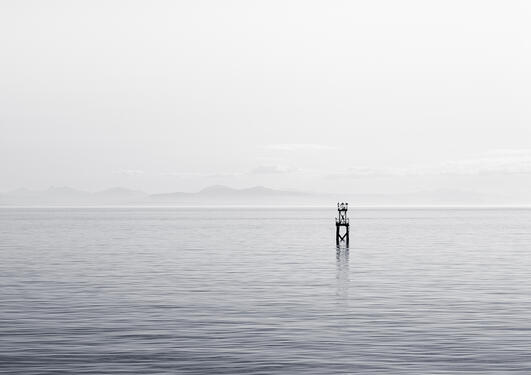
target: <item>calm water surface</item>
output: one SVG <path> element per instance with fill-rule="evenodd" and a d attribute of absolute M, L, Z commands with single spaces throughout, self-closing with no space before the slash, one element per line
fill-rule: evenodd
<path fill-rule="evenodd" d="M 13 374 L 440 374 L 531 373 L 531 210 L 502 210 L 428 209 L 418 210 L 350 209 L 352 233 L 349 250 L 335 248 L 334 208 L 330 209 L 260 209 L 92 208 L 0 209 L 0 373 Z"/>

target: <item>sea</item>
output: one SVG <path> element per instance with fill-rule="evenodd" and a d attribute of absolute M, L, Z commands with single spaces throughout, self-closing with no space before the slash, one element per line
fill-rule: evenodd
<path fill-rule="evenodd" d="M 349 208 L 351 232 L 349 246 L 335 244 L 335 208 L 276 207 L 124 208 L 0 208 L 0 374 L 451 374 L 531 374 L 531 208 Z"/>

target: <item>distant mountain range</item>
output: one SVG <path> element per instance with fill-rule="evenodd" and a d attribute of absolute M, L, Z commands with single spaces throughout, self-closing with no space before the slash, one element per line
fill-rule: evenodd
<path fill-rule="evenodd" d="M 0 205 L 19 206 L 48 205 L 203 205 L 252 204 L 288 204 L 292 198 L 309 196 L 305 193 L 277 190 L 259 186 L 243 189 L 236 189 L 220 185 L 214 185 L 195 193 L 178 192 L 159 194 L 148 194 L 144 192 L 118 187 L 92 193 L 67 187 L 51 187 L 45 190 L 37 190 L 19 189 L 0 194 Z"/>
<path fill-rule="evenodd" d="M 277 190 L 259 186 L 242 189 L 237 189 L 219 185 L 207 187 L 195 193 L 176 192 L 159 194 L 148 194 L 144 192 L 117 187 L 95 192 L 89 192 L 66 187 L 51 187 L 45 190 L 38 191 L 23 189 L 19 189 L 4 193 L 0 193 L 0 205 L 7 206 L 88 206 L 111 205 L 163 206 L 238 205 L 333 205 L 338 201 L 348 201 L 351 205 L 366 206 L 415 206 L 430 205 L 441 206 L 464 205 L 507 205 L 530 204 L 531 202 L 514 202 L 505 197 L 458 190 L 439 190 L 418 192 L 403 194 L 318 194 L 294 191 Z"/>
<path fill-rule="evenodd" d="M 134 202 L 143 200 L 150 195 L 143 192 L 116 187 L 92 193 L 75 189 L 68 187 L 51 187 L 45 190 L 37 190 L 19 189 L 4 193 L 0 193 L 0 204 L 5 205 L 100 205 L 129 204 Z"/>

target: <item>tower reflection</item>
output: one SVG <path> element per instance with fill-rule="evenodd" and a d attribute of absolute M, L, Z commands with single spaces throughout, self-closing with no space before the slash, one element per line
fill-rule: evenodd
<path fill-rule="evenodd" d="M 348 247 L 343 247 L 337 246 L 336 251 L 336 294 L 341 301 L 348 302 L 349 292 L 350 277 L 349 266 L 349 251 Z"/>

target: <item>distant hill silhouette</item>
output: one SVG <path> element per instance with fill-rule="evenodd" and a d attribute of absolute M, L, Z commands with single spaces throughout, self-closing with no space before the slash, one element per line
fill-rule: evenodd
<path fill-rule="evenodd" d="M 150 202 L 157 203 L 161 203 L 188 204 L 192 203 L 197 204 L 242 204 L 258 204 L 279 203 L 288 204 L 290 199 L 293 199 L 308 195 L 306 193 L 277 190 L 259 186 L 249 188 L 239 189 L 232 188 L 222 185 L 213 185 L 205 188 L 196 193 L 186 193 L 178 192 L 162 194 L 154 194 L 148 197 Z"/>
<path fill-rule="evenodd" d="M 19 189 L 4 193 L 0 195 L 0 204 L 7 205 L 109 205 L 131 204 L 145 199 L 149 195 L 143 192 L 118 187 L 92 193 L 67 187 L 51 187 L 47 189 L 38 191 L 25 189 Z"/>
<path fill-rule="evenodd" d="M 117 187 L 95 192 L 89 192 L 66 187 L 51 187 L 47 189 L 38 191 L 23 189 L 18 189 L 0 194 L 0 206 L 77 206 L 118 205 L 163 206 L 195 206 L 206 205 L 210 206 L 239 205 L 262 205 L 266 206 L 307 205 L 332 206 L 338 201 L 347 201 L 353 206 L 427 206 L 431 205 L 440 206 L 463 205 L 508 205 L 527 204 L 521 201 L 512 201 L 508 197 L 482 194 L 472 191 L 450 190 L 443 190 L 423 191 L 399 194 L 355 194 L 351 193 L 335 194 L 316 194 L 304 192 L 272 189 L 264 186 L 260 186 L 238 189 L 222 185 L 212 185 L 194 193 L 184 192 L 175 192 L 156 194 L 150 194 L 140 191 Z"/>

